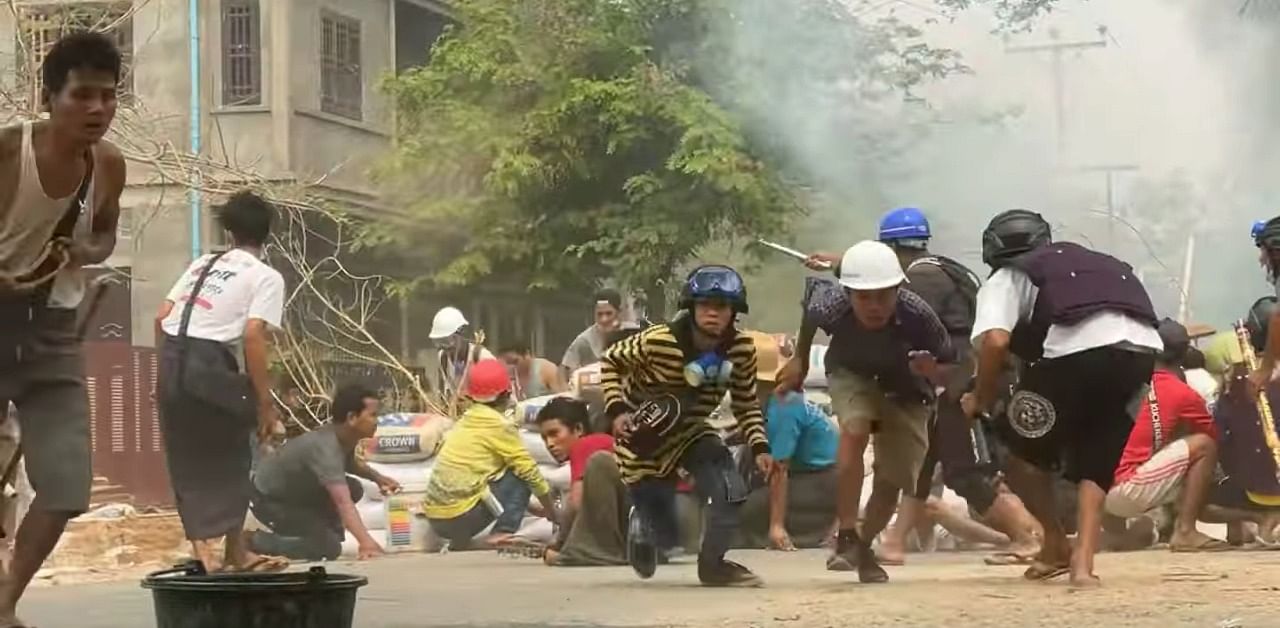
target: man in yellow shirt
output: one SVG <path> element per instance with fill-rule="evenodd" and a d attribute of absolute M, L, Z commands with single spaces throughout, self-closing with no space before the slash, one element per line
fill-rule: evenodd
<path fill-rule="evenodd" d="M 554 518 L 555 511 L 549 486 L 520 439 L 515 426 L 504 417 L 502 409 L 510 404 L 511 394 L 510 382 L 505 366 L 497 359 L 485 359 L 475 363 L 468 372 L 464 392 L 472 404 L 449 433 L 438 455 L 424 498 L 424 509 L 433 531 L 456 548 L 465 546 L 492 522 L 494 526 L 482 544 L 491 548 L 509 541 L 522 522 L 531 494 L 537 496 L 549 518 Z"/>

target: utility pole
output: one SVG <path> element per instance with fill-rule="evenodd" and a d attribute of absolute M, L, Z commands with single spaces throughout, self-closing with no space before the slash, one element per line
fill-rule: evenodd
<path fill-rule="evenodd" d="M 1060 35 L 1057 29 L 1049 29 L 1050 42 L 1045 43 L 1017 46 L 1006 46 L 1006 53 L 1014 54 L 1021 53 L 1049 53 L 1053 78 L 1054 102 L 1057 156 L 1061 162 L 1064 153 L 1066 117 L 1065 106 L 1065 82 L 1063 56 L 1067 51 L 1080 51 L 1095 48 L 1106 47 L 1105 28 L 1099 27 L 1099 33 L 1104 36 L 1094 40 L 1060 41 Z"/>
<path fill-rule="evenodd" d="M 1084 166 L 1076 169 L 1082 172 L 1102 172 L 1105 176 L 1106 211 L 1107 217 L 1107 251 L 1112 254 L 1116 254 L 1115 224 L 1117 219 L 1116 210 L 1114 176 L 1119 173 L 1137 171 L 1139 166 L 1129 164 L 1115 164 L 1111 165 L 1104 165 Z"/>

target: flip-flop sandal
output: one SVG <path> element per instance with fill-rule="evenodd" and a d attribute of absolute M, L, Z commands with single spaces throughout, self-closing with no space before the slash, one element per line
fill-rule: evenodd
<path fill-rule="evenodd" d="M 885 566 L 905 566 L 905 559 L 893 559 L 877 556 L 877 561 L 880 565 Z"/>
<path fill-rule="evenodd" d="M 1231 551 L 1236 549 L 1224 540 L 1208 538 L 1196 545 L 1190 546 L 1182 546 L 1170 545 L 1170 551 L 1177 553 L 1198 553 L 1202 552 L 1207 553 Z"/>
<path fill-rule="evenodd" d="M 1053 565 L 1034 561 L 1024 572 L 1023 577 L 1029 580 L 1036 581 L 1047 581 L 1070 573 L 1070 568 L 1069 564 L 1059 565 Z"/>
<path fill-rule="evenodd" d="M 243 567 L 234 567 L 230 566 L 222 572 L 226 573 L 276 573 L 284 571 L 291 565 L 288 559 L 280 557 L 260 556 Z"/>
<path fill-rule="evenodd" d="M 1257 539 L 1256 541 L 1244 544 L 1236 548 L 1238 551 L 1257 552 L 1280 551 L 1280 544 L 1270 544 Z"/>
<path fill-rule="evenodd" d="M 987 565 L 994 566 L 1025 565 L 1031 565 L 1034 561 L 1034 556 L 1023 555 L 1013 552 L 998 552 L 984 558 L 983 562 Z"/>

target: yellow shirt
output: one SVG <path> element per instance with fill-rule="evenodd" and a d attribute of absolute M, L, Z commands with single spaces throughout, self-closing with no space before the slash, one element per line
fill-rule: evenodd
<path fill-rule="evenodd" d="M 1206 365 L 1206 370 L 1216 376 L 1221 377 L 1227 374 L 1233 364 L 1243 364 L 1244 360 L 1235 331 L 1231 330 L 1218 333 L 1210 338 L 1202 351 Z"/>
<path fill-rule="evenodd" d="M 424 513 L 430 519 L 450 519 L 463 515 L 473 508 L 489 491 L 488 485 L 509 469 L 530 486 L 534 495 L 541 496 L 547 494 L 550 489 L 533 459 L 524 446 L 514 425 L 500 413 L 489 406 L 475 404 L 470 407 L 447 435 L 437 458 L 424 498 Z"/>

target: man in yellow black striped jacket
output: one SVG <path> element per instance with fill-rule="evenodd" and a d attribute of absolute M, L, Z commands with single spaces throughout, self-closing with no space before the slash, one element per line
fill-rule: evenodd
<path fill-rule="evenodd" d="M 611 347 L 602 358 L 601 385 L 607 411 L 619 439 L 616 448 L 625 484 L 629 486 L 635 509 L 629 532 L 628 560 L 642 578 L 653 575 L 661 551 L 676 544 L 674 505 L 676 469 L 681 467 L 691 475 L 699 495 L 712 502 L 698 562 L 699 580 L 707 586 L 759 586 L 762 581 L 745 567 L 723 559 L 738 524 L 738 510 L 749 492 L 726 446 L 706 421 L 728 390 L 736 419 L 761 470 L 767 474 L 773 469 L 762 415 L 756 394 L 756 351 L 752 338 L 734 328 L 735 316 L 748 310 L 745 287 L 737 272 L 725 266 L 703 266 L 689 275 L 680 304 L 684 312 L 669 323 L 654 326 Z M 657 412 L 670 422 L 648 423 L 633 419 L 632 413 L 663 398 L 677 400 L 679 409 Z"/>

